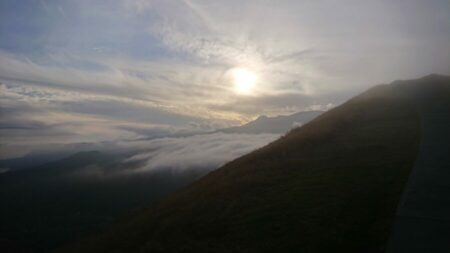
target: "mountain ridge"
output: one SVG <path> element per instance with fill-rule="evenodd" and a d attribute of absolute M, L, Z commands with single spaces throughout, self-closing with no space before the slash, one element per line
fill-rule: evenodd
<path fill-rule="evenodd" d="M 288 115 L 280 115 L 272 117 L 269 117 L 265 115 L 260 115 L 258 118 L 243 125 L 216 130 L 215 132 L 232 133 L 247 133 L 251 134 L 268 133 L 274 133 L 283 134 L 292 129 L 308 122 L 323 113 L 323 111 L 303 111 Z"/>

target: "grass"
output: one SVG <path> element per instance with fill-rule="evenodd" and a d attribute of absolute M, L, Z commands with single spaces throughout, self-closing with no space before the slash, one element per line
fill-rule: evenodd
<path fill-rule="evenodd" d="M 348 252 L 384 252 L 397 205 L 418 151 L 420 136 L 420 119 L 413 100 L 402 92 L 403 86 L 391 85 L 377 87 L 324 114 L 318 118 L 265 147 L 231 162 L 138 214 L 123 220 L 104 233 L 61 249 L 62 252 Z"/>

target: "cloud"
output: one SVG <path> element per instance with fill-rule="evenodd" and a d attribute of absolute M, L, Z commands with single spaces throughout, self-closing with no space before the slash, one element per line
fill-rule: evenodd
<path fill-rule="evenodd" d="M 42 95 L 46 95 L 48 100 L 68 100 L 72 101 L 93 100 L 110 100 L 119 103 L 137 104 L 155 110 L 184 116 L 207 119 L 215 119 L 237 121 L 243 121 L 248 116 L 238 112 L 226 112 L 207 110 L 204 105 L 216 101 L 225 101 L 233 96 L 230 85 L 224 81 L 224 74 L 226 69 L 218 68 L 205 69 L 200 66 L 193 64 L 170 62 L 144 62 L 114 58 L 101 59 L 92 58 L 90 62 L 102 62 L 104 67 L 100 70 L 87 70 L 61 65 L 60 58 L 64 58 L 63 62 L 71 57 L 64 54 L 57 57 L 58 61 L 50 65 L 41 64 L 26 58 L 0 52 L 0 80 L 3 79 L 3 83 L 16 87 L 17 92 L 25 93 L 25 89 L 38 91 Z M 87 55 L 84 59 L 91 59 Z M 175 71 L 182 68 L 184 71 Z"/>
<path fill-rule="evenodd" d="M 57 1 L 33 1 L 24 6 L 12 0 L 4 0 L 0 9 L 0 67 L 1 95 L 0 136 L 2 145 L 18 144 L 22 147 L 52 142 L 63 143 L 91 140 L 97 141 L 160 137 L 173 132 L 194 133 L 217 127 L 244 123 L 262 114 L 271 115 L 284 114 L 313 109 L 326 109 L 342 102 L 373 84 L 416 77 L 435 72 L 449 75 L 450 63 L 448 1 L 363 1 L 351 0 L 345 5 L 330 0 L 320 1 L 203 1 L 187 0 Z M 258 77 L 254 95 L 244 97 L 234 93 L 233 84 L 227 74 L 234 67 L 245 67 L 256 73 Z"/>
<path fill-rule="evenodd" d="M 326 111 L 336 106 L 332 103 L 327 103 L 329 104 L 313 104 L 305 108 L 305 111 Z"/>
<path fill-rule="evenodd" d="M 295 122 L 292 124 L 292 128 L 297 128 L 302 126 L 304 124 L 301 122 Z"/>
<path fill-rule="evenodd" d="M 273 134 L 235 134 L 216 133 L 212 134 L 206 134 L 180 138 L 164 138 L 139 143 L 140 146 L 144 145 L 147 150 L 136 155 L 128 159 L 127 162 L 141 162 L 145 161 L 145 165 L 137 171 L 151 171 L 163 169 L 167 169 L 177 171 L 189 169 L 204 169 L 211 170 L 216 168 L 225 163 L 265 145 L 279 137 L 279 135 Z"/>
<path fill-rule="evenodd" d="M 61 150 L 72 144 L 85 143 L 97 144 L 91 148 L 110 149 L 120 148 L 111 144 L 126 140 L 147 140 L 172 136 L 188 136 L 230 126 L 231 122 L 208 120 L 179 115 L 154 108 L 138 101 L 122 99 L 118 97 L 95 95 L 71 91 L 57 90 L 45 87 L 24 85 L 20 83 L 0 84 L 0 134 L 1 158 L 18 157 L 31 152 L 53 152 L 52 149 Z M 136 146 L 130 145 L 126 147 L 134 151 Z M 111 147 L 99 145 L 106 141 Z M 83 149 L 69 148 L 75 152 Z M 86 146 L 77 146 L 81 148 L 86 148 Z"/>
<path fill-rule="evenodd" d="M 114 141 L 125 139 L 132 139 L 169 136 L 181 130 L 190 129 L 191 122 L 196 122 L 196 118 L 182 116 L 161 110 L 157 110 L 153 107 L 132 100 L 128 101 L 115 97 L 91 95 L 82 93 L 49 89 L 44 87 L 23 85 L 14 83 L 13 85 L 0 84 L 0 144 L 2 148 L 1 158 L 20 156 L 30 152 L 45 149 L 53 145 L 66 145 L 72 143 Z"/>

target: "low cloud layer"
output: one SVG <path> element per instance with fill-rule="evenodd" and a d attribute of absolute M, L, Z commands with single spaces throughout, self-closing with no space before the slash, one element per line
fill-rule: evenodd
<path fill-rule="evenodd" d="M 137 170 L 138 172 L 147 171 L 153 171 L 161 169 L 167 169 L 175 171 L 190 169 L 195 169 L 212 170 L 227 162 L 261 147 L 278 138 L 278 134 L 235 134 L 216 133 L 212 134 L 205 134 L 179 138 L 163 138 L 139 143 L 140 146 L 145 146 L 146 150 L 135 155 L 129 158 L 126 162 L 143 162 L 145 165 Z"/>

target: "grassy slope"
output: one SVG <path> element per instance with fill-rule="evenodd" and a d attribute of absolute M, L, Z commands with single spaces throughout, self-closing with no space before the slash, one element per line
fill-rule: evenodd
<path fill-rule="evenodd" d="M 398 201 L 417 153 L 420 136 L 420 121 L 416 107 L 401 91 L 398 85 L 378 86 L 317 118 L 308 124 L 291 132 L 279 140 L 261 149 L 233 161 L 206 176 L 190 186 L 179 191 L 141 213 L 115 226 L 108 232 L 61 250 L 68 252 L 284 252 L 383 252 Z"/>

